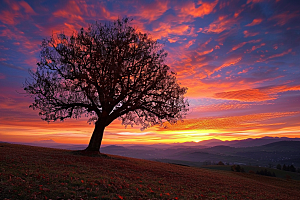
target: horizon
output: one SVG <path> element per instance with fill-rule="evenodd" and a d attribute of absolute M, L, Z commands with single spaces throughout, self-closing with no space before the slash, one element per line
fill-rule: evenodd
<path fill-rule="evenodd" d="M 270 143 L 282 141 L 300 141 L 300 137 L 288 138 L 290 137 L 274 137 L 264 136 L 266 137 L 256 138 L 249 138 L 238 140 L 227 140 L 213 139 L 198 141 L 177 142 L 175 143 L 155 143 L 151 144 L 131 143 L 127 143 L 109 144 L 105 144 L 101 145 L 101 147 L 114 146 L 149 146 L 162 145 L 173 146 L 182 145 L 188 147 L 196 146 L 197 145 L 210 147 L 222 145 L 222 143 L 231 142 L 243 142 L 251 140 L 273 140 L 279 139 L 279 141 L 275 141 L 271 142 Z M 83 143 L 79 144 L 69 143 L 63 143 L 57 142 L 52 139 L 41 140 L 29 142 L 4 141 L 0 140 L 0 142 L 15 144 L 32 145 L 34 145 L 44 147 L 51 147 L 51 145 L 74 145 L 83 146 L 88 145 Z M 203 145 L 202 143 L 207 143 Z M 208 146 L 206 145 L 209 144 Z"/>
<path fill-rule="evenodd" d="M 38 111 L 28 107 L 34 101 L 23 93 L 22 85 L 29 76 L 28 69 L 35 70 L 39 61 L 40 45 L 43 39 L 62 32 L 68 35 L 96 21 L 103 23 L 111 22 L 119 18 L 128 17 L 134 20 L 130 23 L 138 30 L 149 35 L 160 43 L 168 53 L 165 63 L 174 71 L 181 86 L 188 87 L 186 97 L 191 105 L 185 120 L 166 127 L 154 126 L 143 131 L 137 126 L 125 128 L 118 119 L 114 121 L 105 129 L 102 145 L 134 144 L 170 144 L 190 142 L 198 142 L 214 139 L 223 141 L 242 140 L 249 138 L 277 137 L 300 138 L 300 62 L 299 58 L 300 48 L 299 1 L 237 0 L 229 2 L 220 0 L 178 1 L 105 1 L 101 2 L 90 0 L 79 1 L 71 0 L 60 2 L 19 1 L 13 0 L 0 2 L 0 140 L 4 141 L 29 143 L 34 141 L 49 140 L 65 144 L 88 144 L 94 128 L 93 124 L 89 125 L 85 116 L 78 120 L 68 119 L 63 122 L 46 122 L 41 120 Z"/>

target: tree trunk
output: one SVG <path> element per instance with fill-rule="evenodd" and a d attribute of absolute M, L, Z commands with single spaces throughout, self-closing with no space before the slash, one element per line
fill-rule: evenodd
<path fill-rule="evenodd" d="M 85 151 L 98 152 L 99 152 L 102 140 L 105 127 L 104 123 L 100 121 L 97 121 L 95 124 L 95 128 L 92 135 L 88 146 L 85 150 Z"/>

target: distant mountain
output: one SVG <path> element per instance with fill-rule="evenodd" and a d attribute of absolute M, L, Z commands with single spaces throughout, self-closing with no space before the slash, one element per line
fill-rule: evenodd
<path fill-rule="evenodd" d="M 244 147 L 259 146 L 268 144 L 276 142 L 285 141 L 300 141 L 300 138 L 296 138 L 278 137 L 264 137 L 262 138 L 258 138 L 254 139 L 250 138 L 249 139 L 232 141 L 232 144 L 229 144 L 229 146 L 238 147 Z"/>
<path fill-rule="evenodd" d="M 300 141 L 278 141 L 280 142 L 269 143 L 271 144 L 264 145 L 261 147 L 268 149 L 268 150 L 279 151 L 285 151 L 296 152 L 300 152 Z"/>
<path fill-rule="evenodd" d="M 36 141 L 28 143 L 15 142 L 11 142 L 9 143 L 16 144 L 22 144 L 26 145 L 42 147 L 53 148 L 61 149 L 72 150 L 82 150 L 86 148 L 88 146 L 85 144 L 70 144 L 58 143 L 53 140 L 49 139 L 51 140 L 44 140 Z"/>
<path fill-rule="evenodd" d="M 283 141 L 300 141 L 300 138 L 296 138 L 278 137 L 264 137 L 260 138 L 254 138 L 256 139 L 251 138 L 240 140 L 224 141 L 216 139 L 207 140 L 198 142 L 199 145 L 208 146 L 210 147 L 215 146 L 219 146 L 221 145 L 235 147 L 245 147 L 260 146 L 276 142 Z"/>
<path fill-rule="evenodd" d="M 300 168 L 300 138 L 290 138 L 268 137 L 264 137 L 265 138 L 228 141 L 222 141 L 217 139 L 204 141 L 196 143 L 196 142 L 165 144 L 143 145 L 102 145 L 100 151 L 101 153 L 110 154 L 142 159 L 155 160 L 174 163 L 198 166 L 211 162 L 215 163 L 221 161 L 225 163 L 237 163 L 242 164 L 264 166 L 282 164 L 290 165 L 292 164 Z M 78 145 L 58 143 L 52 140 L 44 140 L 31 143 L 26 143 L 27 145 L 74 150 L 84 150 L 88 145 Z"/>
<path fill-rule="evenodd" d="M 101 148 L 102 153 L 119 155 L 129 157 L 160 161 L 174 163 L 198 166 L 209 163 L 216 163 L 220 161 L 226 163 L 235 164 L 233 163 L 260 166 L 275 166 L 278 164 L 295 165 L 296 167 L 300 167 L 300 141 L 278 141 L 280 142 L 271 143 L 259 146 L 243 147 L 237 147 L 221 145 L 212 147 L 198 146 L 172 146 L 165 149 L 161 149 L 148 146 L 130 146 L 126 147 L 116 146 L 109 146 Z M 252 142 L 259 140 L 247 140 L 245 144 L 253 144 Z M 273 140 L 269 138 L 269 141 Z M 241 143 L 235 145 L 241 145 Z M 268 140 L 266 137 L 265 140 Z"/>
<path fill-rule="evenodd" d="M 43 140 L 35 141 L 32 143 L 45 144 L 57 144 L 54 140 L 50 139 L 48 140 Z"/>
<path fill-rule="evenodd" d="M 196 146 L 203 146 L 210 147 L 224 145 L 222 146 L 241 147 L 246 147 L 259 146 L 275 142 L 284 141 L 300 141 L 300 138 L 296 138 L 278 137 L 263 137 L 261 138 L 254 138 L 256 139 L 251 138 L 240 140 L 223 141 L 218 139 L 214 139 L 206 140 L 198 142 L 192 142 L 176 143 L 165 145 L 167 144 L 161 144 L 157 145 L 163 146 L 166 148 L 173 146 L 177 147 L 178 146 L 187 146 L 191 147 Z"/>

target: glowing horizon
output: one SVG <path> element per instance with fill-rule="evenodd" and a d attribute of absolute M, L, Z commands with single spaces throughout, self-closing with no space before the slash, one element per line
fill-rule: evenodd
<path fill-rule="evenodd" d="M 103 144 L 143 144 L 193 142 L 210 139 L 233 140 L 268 136 L 273 137 L 300 137 L 300 62 L 299 58 L 300 48 L 300 33 L 299 16 L 300 2 L 279 0 L 237 0 L 229 2 L 224 0 L 174 1 L 120 1 L 69 0 L 61 2 L 47 2 L 16 0 L 5 0 L 0 3 L 0 132 L 0 141 L 30 142 L 50 139 L 60 143 L 88 144 L 94 127 L 88 124 L 86 117 L 79 120 L 69 119 L 64 122 L 47 123 L 41 120 L 37 111 L 27 108 L 33 100 L 23 94 L 22 84 L 29 75 L 27 69 L 34 70 L 39 59 L 39 46 L 44 38 L 50 37 L 52 33 L 58 33 L 62 31 L 67 35 L 97 21 L 103 23 L 112 21 L 122 17 L 133 18 L 132 25 L 139 31 L 149 33 L 151 37 L 164 44 L 164 49 L 169 53 L 166 62 L 177 75 L 177 79 L 183 87 L 188 87 L 187 97 L 190 103 L 190 110 L 184 121 L 166 128 L 155 126 L 142 131 L 137 126 L 124 128 L 117 119 L 105 129 Z"/>

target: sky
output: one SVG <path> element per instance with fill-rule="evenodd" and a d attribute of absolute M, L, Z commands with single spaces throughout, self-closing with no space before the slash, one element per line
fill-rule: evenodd
<path fill-rule="evenodd" d="M 230 140 L 266 137 L 300 137 L 300 0 L 203 0 L 196 1 L 188 0 L 183 1 L 175 0 L 169 1 L 159 0 L 155 1 L 113 0 L 102 1 L 98 0 L 54 0 L 50 1 L 42 0 L 0 0 L 0 141 L 17 142 L 30 142 L 42 140 L 53 140 L 61 143 L 88 144 L 94 125 L 87 124 L 87 118 L 68 119 L 63 122 L 43 122 L 37 112 L 28 107 L 34 100 L 24 94 L 22 87 L 29 75 L 28 70 L 36 69 L 42 40 L 54 34 L 64 33 L 68 35 L 97 21 L 103 23 L 111 22 L 120 18 L 128 17 L 133 20 L 130 24 L 141 32 L 146 33 L 163 44 L 168 56 L 165 62 L 177 73 L 177 78 L 181 85 L 189 88 L 186 96 L 190 105 L 186 119 L 166 128 L 155 126 L 142 131 L 138 126 L 125 128 L 117 119 L 106 128 L 102 144 L 144 144 L 194 142 L 210 139 Z"/>

